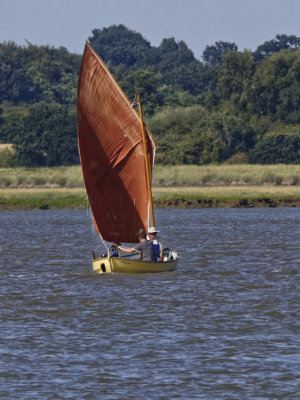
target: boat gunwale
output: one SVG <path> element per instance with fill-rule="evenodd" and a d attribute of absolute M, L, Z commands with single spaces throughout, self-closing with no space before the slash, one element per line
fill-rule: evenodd
<path fill-rule="evenodd" d="M 92 262 L 94 262 L 102 260 L 107 260 L 111 259 L 112 260 L 116 259 L 117 260 L 125 260 L 130 262 L 139 263 L 147 263 L 156 265 L 157 264 L 159 265 L 173 262 L 179 260 L 179 256 L 177 259 L 162 261 L 158 261 L 138 260 L 134 260 L 124 257 L 100 257 L 92 259 Z"/>
<path fill-rule="evenodd" d="M 162 262 L 134 260 L 123 257 L 100 257 L 92 260 L 93 268 L 94 272 L 99 273 L 138 273 L 153 273 L 170 272 L 176 270 L 179 257 L 177 259 L 162 261 Z M 101 268 L 103 264 L 104 269 Z M 96 263 L 98 265 L 96 268 Z"/>

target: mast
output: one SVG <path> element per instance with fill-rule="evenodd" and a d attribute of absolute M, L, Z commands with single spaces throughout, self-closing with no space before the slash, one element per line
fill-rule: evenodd
<path fill-rule="evenodd" d="M 153 203 L 152 198 L 152 193 L 151 188 L 150 177 L 148 161 L 148 156 L 147 152 L 146 139 L 143 119 L 141 106 L 139 93 L 137 93 L 137 96 L 139 108 L 140 117 L 142 134 L 143 138 L 144 153 L 146 173 L 147 187 L 149 199 L 150 212 L 151 226 L 153 227 L 155 226 L 154 221 Z"/>

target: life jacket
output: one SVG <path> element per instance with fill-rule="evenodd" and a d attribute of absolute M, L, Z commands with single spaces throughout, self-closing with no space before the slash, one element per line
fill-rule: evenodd
<path fill-rule="evenodd" d="M 155 239 L 155 240 L 152 241 L 153 247 L 157 258 L 159 259 L 160 257 L 160 247 L 158 242 L 159 241 Z"/>

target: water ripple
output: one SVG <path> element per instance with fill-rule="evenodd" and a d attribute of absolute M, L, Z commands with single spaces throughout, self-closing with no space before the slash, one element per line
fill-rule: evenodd
<path fill-rule="evenodd" d="M 199 210 L 157 210 L 157 221 L 166 244 L 173 244 L 182 256 L 178 270 L 172 273 L 137 275 L 108 274 L 100 276 L 92 273 L 90 262 L 91 250 L 98 246 L 97 236 L 93 234 L 85 211 L 51 211 L 1 212 L 1 276 L 0 397 L 8 399 L 56 398 L 67 399 L 214 399 L 298 399 L 300 382 L 299 321 L 300 310 L 299 275 L 300 258 L 299 239 L 300 209 Z"/>

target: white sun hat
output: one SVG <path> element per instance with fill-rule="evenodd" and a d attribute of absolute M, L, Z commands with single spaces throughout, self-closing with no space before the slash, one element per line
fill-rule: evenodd
<path fill-rule="evenodd" d="M 149 227 L 148 232 L 149 234 L 154 233 L 158 233 L 159 231 L 154 227 Z"/>

